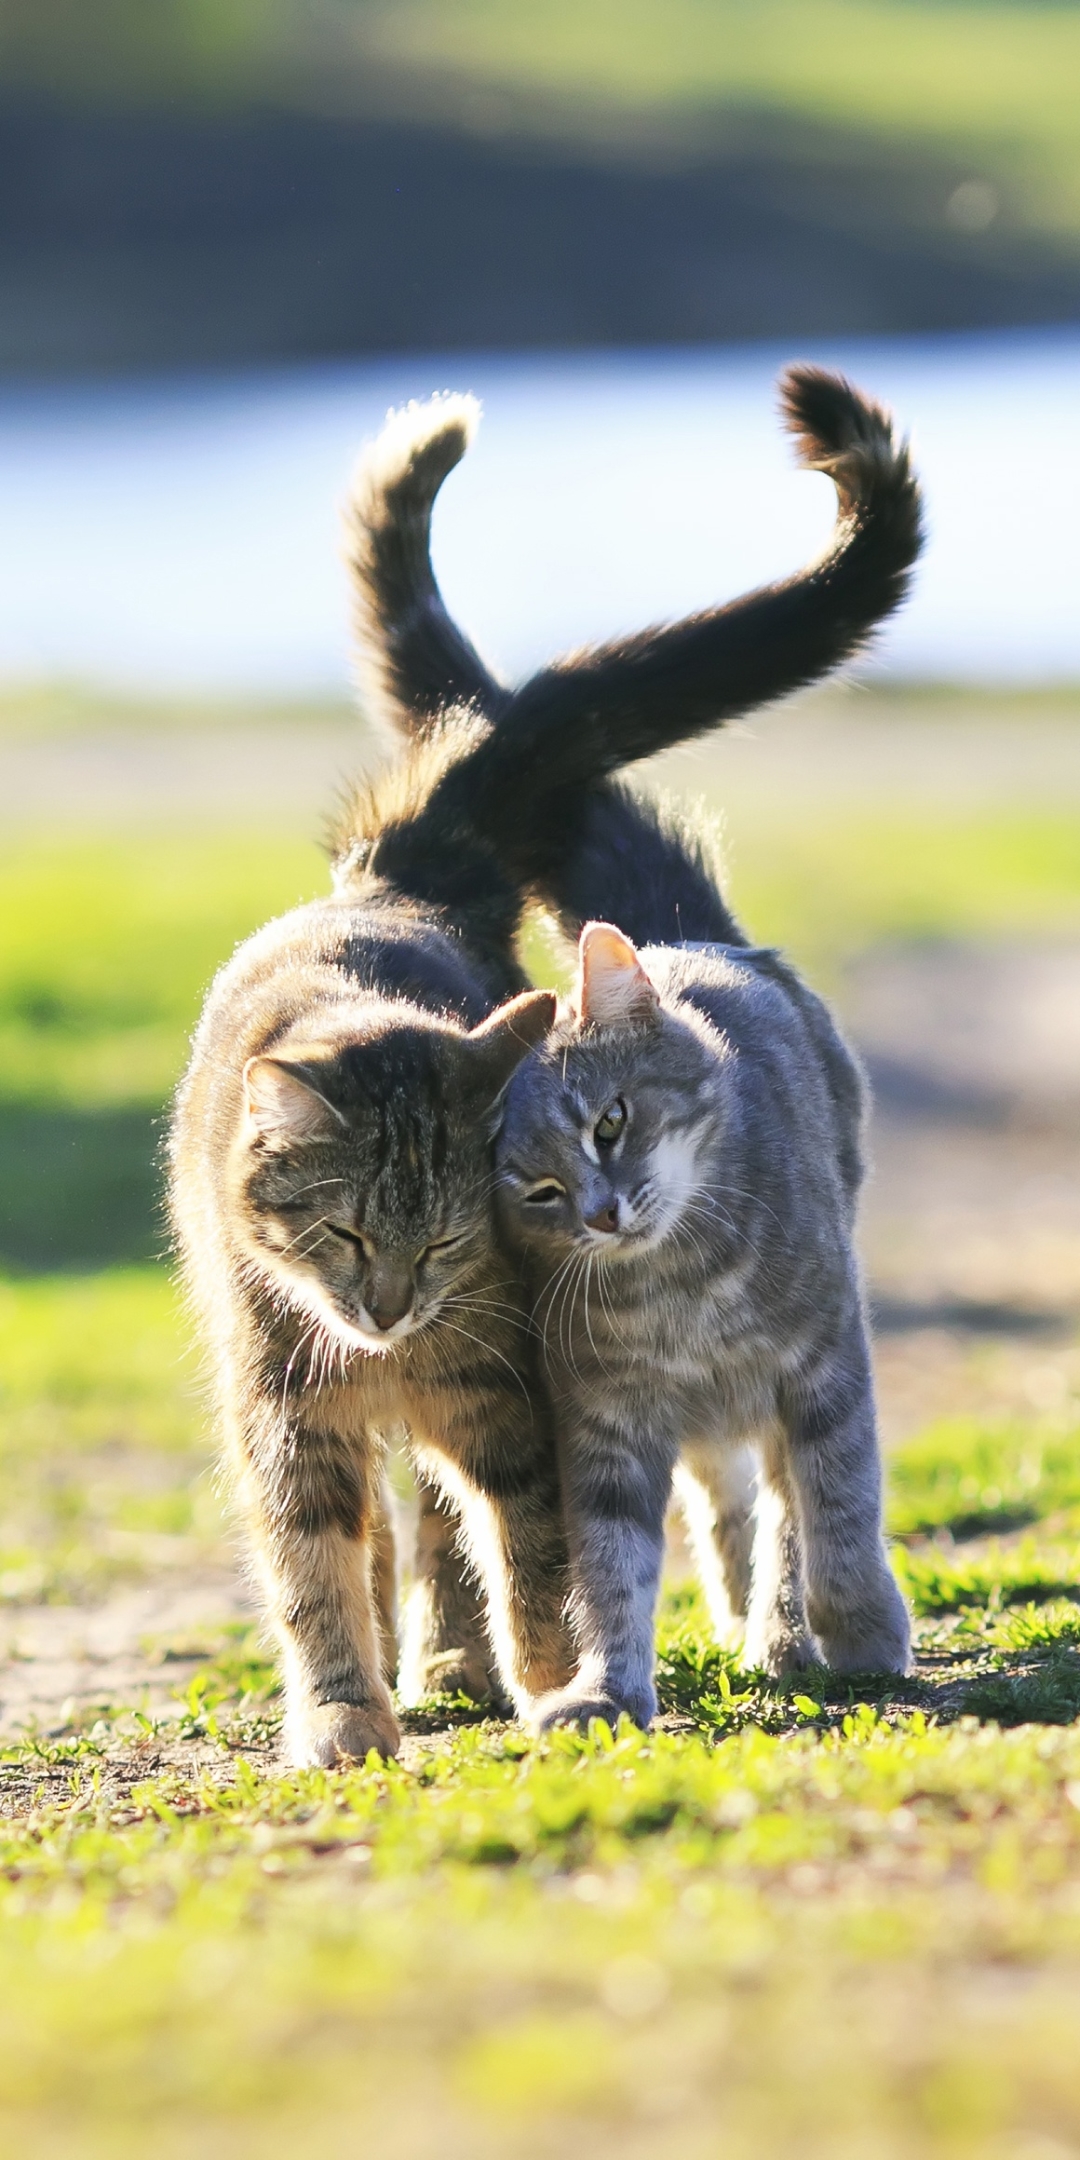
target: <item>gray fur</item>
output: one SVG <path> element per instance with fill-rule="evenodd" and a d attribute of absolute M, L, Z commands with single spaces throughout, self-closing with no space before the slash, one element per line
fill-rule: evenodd
<path fill-rule="evenodd" d="M 774 952 L 717 946 L 645 949 L 637 1006 L 616 1018 L 590 1018 L 587 988 L 511 1081 L 498 1148 L 499 1202 L 506 1235 L 528 1255 L 560 1436 L 574 1575 L 573 1616 L 582 1659 L 576 1679 L 542 1705 L 542 1722 L 626 1712 L 645 1725 L 655 1711 L 653 1630 L 666 1509 L 677 1465 L 703 1547 L 711 1541 L 713 1612 L 747 1603 L 749 1526 L 745 1449 L 753 1444 L 761 1465 L 744 1656 L 777 1676 L 821 1660 L 839 1671 L 905 1671 L 909 1657 L 908 1619 L 885 1556 L 881 1526 L 881 1481 L 863 1294 L 852 1239 L 861 1164 L 862 1087 L 856 1066 L 823 1005 Z M 593 1137 L 598 1119 L 621 1101 L 625 1130 L 606 1148 Z M 548 1179 L 565 1194 L 543 1196 Z"/>

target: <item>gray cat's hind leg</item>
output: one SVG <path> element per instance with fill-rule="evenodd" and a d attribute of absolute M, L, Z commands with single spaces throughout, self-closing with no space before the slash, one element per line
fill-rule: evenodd
<path fill-rule="evenodd" d="M 485 1622 L 483 1596 L 459 1548 L 459 1519 L 450 1501 L 429 1484 L 420 1480 L 414 1580 L 405 1607 L 398 1695 L 406 1706 L 414 1706 L 434 1693 L 459 1693 L 510 1714 L 513 1710 L 500 1680 Z"/>
<path fill-rule="evenodd" d="M 748 1611 L 751 1587 L 757 1459 L 752 1447 L 702 1441 L 685 1446 L 674 1474 L 674 1484 L 716 1640 L 722 1648 L 732 1647 L 739 1637 Z"/>
<path fill-rule="evenodd" d="M 856 1313 L 831 1353 L 801 1379 L 786 1407 L 786 1457 L 799 1511 L 809 1620 L 825 1663 L 837 1672 L 907 1673 L 911 1665 L 910 1619 L 887 1559 L 882 1530 L 882 1481 L 868 1345 L 861 1313 Z"/>

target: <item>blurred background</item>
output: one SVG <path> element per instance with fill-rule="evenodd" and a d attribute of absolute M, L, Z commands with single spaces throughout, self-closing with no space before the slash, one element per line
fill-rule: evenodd
<path fill-rule="evenodd" d="M 827 484 L 793 474 L 771 410 L 776 365 L 798 351 L 850 366 L 912 427 L 929 489 L 934 547 L 913 606 L 882 649 L 891 672 L 1037 681 L 1080 675 L 1072 525 L 1080 462 L 1080 8 L 928 0 L 393 0 L 3 0 L 0 6 L 0 675 L 283 693 L 344 688 L 348 649 L 334 517 L 352 455 L 391 402 L 447 384 L 477 389 L 488 407 L 485 435 L 440 517 L 443 568 L 454 602 L 512 671 L 561 644 L 693 604 L 791 566 L 828 528 Z"/>
<path fill-rule="evenodd" d="M 165 1111 L 207 980 L 239 936 L 326 882 L 317 836 L 336 787 L 372 750 L 352 697 L 337 515 L 353 457 L 392 403 L 448 386 L 480 394 L 485 424 L 436 513 L 436 562 L 450 605 L 509 674 L 563 647 L 724 597 L 796 566 L 826 538 L 834 508 L 826 481 L 794 470 L 774 413 L 775 372 L 795 356 L 842 366 L 896 409 L 926 481 L 931 540 L 911 604 L 855 678 L 669 762 L 659 777 L 723 819 L 729 882 L 753 933 L 785 944 L 838 1001 L 876 1080 L 875 1171 L 865 1223 L 886 1431 L 899 1441 L 943 1418 L 1046 1433 L 1075 1428 L 1080 1258 L 1080 4 L 967 0 L 22 0 L 0 2 L 0 1599 L 41 1610 L 128 1585 L 131 1646 L 171 1596 L 233 1609 L 197 1399 L 164 1269 L 158 1162 Z M 83 1683 L 42 1619 L 0 1710 L 12 1719 Z M 1005 1485 L 974 1480 L 965 1521 L 1011 1521 Z"/>
<path fill-rule="evenodd" d="M 3 364 L 23 372 L 223 366 L 362 354 L 677 345 L 751 338 L 969 330 L 1075 322 L 1080 251 L 1080 153 L 1076 109 L 1080 30 L 1073 5 L 926 0 L 532 0 L 212 0 L 5 0 L 3 11 Z"/>

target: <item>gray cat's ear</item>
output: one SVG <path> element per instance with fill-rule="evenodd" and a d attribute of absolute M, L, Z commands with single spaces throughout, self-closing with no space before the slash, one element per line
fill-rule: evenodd
<path fill-rule="evenodd" d="M 633 943 L 613 925 L 595 921 L 584 925 L 579 942 L 579 967 L 572 1003 L 579 1024 L 608 1026 L 639 1025 L 655 1019 L 660 1007 L 657 990 L 642 966 Z"/>
<path fill-rule="evenodd" d="M 319 1091 L 317 1069 L 266 1055 L 250 1058 L 243 1069 L 245 1107 L 249 1132 L 261 1136 L 276 1135 L 282 1139 L 300 1141 L 329 1136 L 340 1131 L 346 1122 L 334 1105 Z"/>
<path fill-rule="evenodd" d="M 498 1096 L 527 1052 L 549 1032 L 555 1017 L 557 1002 L 553 992 L 528 991 L 503 1004 L 468 1034 L 466 1040 L 470 1048 L 472 1069 L 492 1099 Z"/>

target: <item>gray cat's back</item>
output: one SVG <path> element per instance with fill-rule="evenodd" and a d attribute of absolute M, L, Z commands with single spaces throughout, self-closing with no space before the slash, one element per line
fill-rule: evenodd
<path fill-rule="evenodd" d="M 789 1169 L 794 1147 L 812 1149 L 815 1171 L 838 1175 L 847 1219 L 851 1218 L 864 1170 L 864 1138 L 869 1095 L 862 1070 L 829 1008 L 775 948 L 712 943 L 644 948 L 643 963 L 672 1008 L 684 1003 L 704 1016 L 740 1058 L 760 1115 L 770 1126 L 773 1115 L 784 1115 Z M 772 1154 L 770 1175 L 776 1175 L 777 1161 Z"/>

